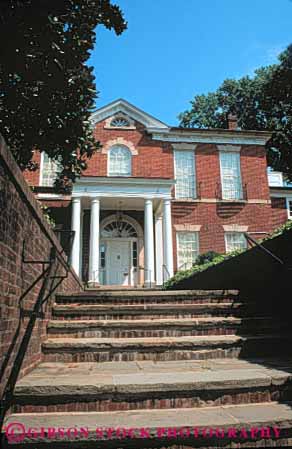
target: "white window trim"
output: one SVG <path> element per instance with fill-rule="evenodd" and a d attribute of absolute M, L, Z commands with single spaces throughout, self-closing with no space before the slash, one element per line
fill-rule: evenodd
<path fill-rule="evenodd" d="M 185 230 L 181 231 L 176 231 L 176 245 L 177 263 L 177 270 L 183 269 L 179 263 L 179 234 L 183 234 L 188 233 L 193 234 L 197 234 L 198 252 L 198 257 L 200 254 L 200 232 L 198 231 L 188 231 Z M 182 265 L 187 263 L 186 262 L 182 264 Z"/>
<path fill-rule="evenodd" d="M 219 155 L 220 172 L 221 190 L 221 194 L 222 200 L 227 201 L 233 202 L 236 201 L 242 201 L 243 199 L 243 187 L 242 183 L 241 164 L 240 149 L 235 151 L 233 150 L 231 151 L 226 149 L 222 150 L 220 148 Z M 223 176 L 222 167 L 221 154 L 227 154 L 225 153 L 236 154 L 237 154 L 239 158 L 239 176 L 240 190 L 240 194 L 239 198 L 227 199 L 226 200 L 223 196 Z"/>
<path fill-rule="evenodd" d="M 40 164 L 39 175 L 39 187 L 52 187 L 54 186 L 43 185 L 43 178 L 44 162 L 45 152 L 43 151 L 39 154 L 41 154 Z"/>
<path fill-rule="evenodd" d="M 233 145 L 217 145 L 217 149 L 220 151 L 229 152 L 233 152 L 240 153 L 241 149 L 241 146 Z"/>
<path fill-rule="evenodd" d="M 110 177 L 131 177 L 132 175 L 132 153 L 130 149 L 125 145 L 121 144 L 116 144 L 114 145 L 108 149 L 107 154 L 107 176 Z M 130 158 L 130 173 L 124 174 L 110 174 L 110 154 L 112 149 L 114 149 L 114 147 L 119 147 L 117 146 L 124 147 L 128 151 Z"/>
<path fill-rule="evenodd" d="M 175 183 L 175 199 L 179 201 L 190 200 L 198 199 L 197 198 L 197 183 L 196 162 L 196 158 L 194 149 L 191 149 L 187 148 L 183 150 L 180 147 L 180 150 L 173 150 L 173 154 L 174 174 L 174 178 L 177 182 L 176 164 L 175 158 L 175 154 L 183 151 L 188 152 L 192 153 L 193 157 L 193 165 L 194 171 L 193 169 L 194 187 L 194 193 L 193 197 L 178 197 L 177 194 L 177 183 Z"/>
<path fill-rule="evenodd" d="M 122 112 L 120 112 L 111 116 L 106 119 L 104 128 L 107 129 L 113 129 L 122 130 L 126 129 L 127 130 L 131 130 L 136 129 L 135 122 L 133 119 L 126 114 Z M 117 118 L 121 118 L 127 120 L 127 122 L 130 124 L 126 126 L 119 126 L 119 127 L 111 125 L 112 121 Z"/>
<path fill-rule="evenodd" d="M 234 231 L 225 231 L 224 235 L 225 245 L 225 251 L 226 253 L 231 252 L 237 250 L 235 249 L 228 251 L 228 247 L 227 236 L 229 234 L 236 234 L 234 233 L 240 234 L 244 234 L 244 232 Z M 247 240 L 246 242 L 246 250 L 248 246 L 247 244 Z"/>
<path fill-rule="evenodd" d="M 238 232 L 243 233 L 248 232 L 248 226 L 244 225 L 232 224 L 230 225 L 223 225 L 223 228 L 225 232 Z"/>
<path fill-rule="evenodd" d="M 40 164 L 39 181 L 39 186 L 42 186 L 43 176 L 43 172 L 44 156 L 44 152 L 41 152 Z"/>
<path fill-rule="evenodd" d="M 288 220 L 292 220 L 292 214 L 290 212 L 289 202 L 291 201 L 292 203 L 292 196 L 287 196 L 286 199 L 286 207 Z"/>

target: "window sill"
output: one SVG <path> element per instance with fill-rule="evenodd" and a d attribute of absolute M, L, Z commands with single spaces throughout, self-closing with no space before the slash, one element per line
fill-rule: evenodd
<path fill-rule="evenodd" d="M 133 175 L 129 174 L 108 174 L 107 177 L 114 178 L 125 178 L 130 177 Z"/>
<path fill-rule="evenodd" d="M 200 199 L 198 198 L 173 198 L 173 201 L 176 202 L 200 202 Z"/>
<path fill-rule="evenodd" d="M 227 199 L 207 198 L 193 198 L 195 199 L 189 198 L 173 198 L 172 201 L 175 202 L 181 202 L 198 203 L 202 202 L 203 203 L 208 203 L 208 202 L 213 203 L 217 203 L 236 204 L 247 204 L 248 202 L 248 200 L 238 199 L 227 200 Z"/>
<path fill-rule="evenodd" d="M 240 199 L 217 199 L 217 202 L 224 203 L 241 203 L 245 204 L 248 203 L 248 200 Z"/>

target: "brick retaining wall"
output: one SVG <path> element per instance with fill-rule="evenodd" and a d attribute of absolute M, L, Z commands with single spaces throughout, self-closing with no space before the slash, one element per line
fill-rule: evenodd
<path fill-rule="evenodd" d="M 62 249 L 54 233 L 44 218 L 38 203 L 28 186 L 21 172 L 0 134 L 0 367 L 3 367 L 8 354 L 10 354 L 9 360 L 1 380 L 0 394 L 1 394 L 12 368 L 19 345 L 29 318 L 21 318 L 21 310 L 31 310 L 35 303 L 41 286 L 41 280 L 20 303 L 19 299 L 22 294 L 33 282 L 41 272 L 43 266 L 39 264 L 24 264 L 22 258 L 23 241 L 26 240 L 25 259 L 47 260 L 52 248 L 61 251 Z M 51 307 L 53 300 L 52 296 L 43 308 L 44 318 L 38 318 L 32 336 L 21 370 L 20 378 L 42 360 L 41 344 L 46 337 L 46 326 L 51 314 Z M 58 288 L 57 292 L 80 291 L 82 286 L 74 271 L 70 270 L 67 277 Z M 64 270 L 58 263 L 55 267 L 59 274 L 63 274 Z M 14 340 L 19 327 L 18 337 Z"/>

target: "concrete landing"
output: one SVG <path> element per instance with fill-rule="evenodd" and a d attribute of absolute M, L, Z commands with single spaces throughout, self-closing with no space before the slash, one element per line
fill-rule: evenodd
<path fill-rule="evenodd" d="M 168 362 L 141 361 L 133 362 L 105 362 L 101 364 L 93 363 L 43 363 L 18 382 L 15 391 L 16 396 L 52 395 L 56 396 L 67 395 L 81 395 L 103 393 L 137 393 L 155 391 L 191 391 L 246 388 L 287 385 L 292 383 L 292 359 L 257 359 L 248 361 L 235 359 Z"/>
<path fill-rule="evenodd" d="M 31 414 L 11 415 L 5 422 L 6 429 L 9 423 L 21 422 L 21 428 L 15 429 L 14 437 L 25 429 L 33 428 L 35 433 L 31 436 L 27 433 L 22 442 L 33 446 L 37 443 L 48 442 L 51 446 L 53 442 L 70 441 L 70 447 L 91 447 L 91 442 L 100 447 L 102 441 L 106 442 L 107 447 L 121 447 L 121 437 L 128 440 L 129 444 L 140 441 L 139 447 L 149 447 L 150 440 L 162 440 L 167 437 L 169 445 L 173 439 L 178 444 L 189 439 L 192 443 L 192 447 L 201 447 L 202 440 L 208 441 L 212 440 L 214 445 L 220 440 L 221 445 L 226 437 L 229 444 L 225 443 L 224 447 L 252 447 L 244 445 L 249 441 L 264 440 L 268 441 L 285 439 L 285 443 L 291 442 L 292 412 L 291 404 L 263 404 L 252 405 L 226 406 L 198 409 L 181 409 L 179 413 L 175 410 L 142 410 L 115 412 L 104 412 L 70 413 L 66 414 L 58 413 Z M 62 433 L 46 435 L 48 428 L 63 429 Z M 210 435 L 210 428 L 219 431 L 219 436 Z M 238 441 L 244 446 L 233 446 Z M 86 446 L 80 446 L 80 442 L 84 443 L 86 439 Z M 42 432 L 37 433 L 40 428 L 44 428 Z M 73 433 L 72 428 L 76 428 L 76 434 Z M 80 431 L 87 428 L 87 433 Z M 70 430 L 67 435 L 66 429 Z"/>

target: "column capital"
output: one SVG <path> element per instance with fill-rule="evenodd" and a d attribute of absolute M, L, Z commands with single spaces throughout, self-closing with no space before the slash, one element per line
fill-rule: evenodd
<path fill-rule="evenodd" d="M 98 197 L 92 197 L 90 201 L 92 203 L 99 203 L 100 202 L 100 198 Z"/>
<path fill-rule="evenodd" d="M 149 204 L 153 203 L 153 199 L 151 198 L 144 198 L 145 204 Z"/>
<path fill-rule="evenodd" d="M 78 203 L 82 202 L 81 201 L 81 197 L 72 197 L 71 200 L 71 202 Z"/>

